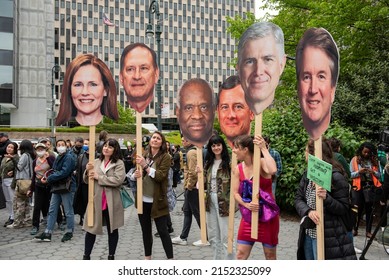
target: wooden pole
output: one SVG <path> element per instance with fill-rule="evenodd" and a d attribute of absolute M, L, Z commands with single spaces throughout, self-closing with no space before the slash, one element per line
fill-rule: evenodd
<path fill-rule="evenodd" d="M 235 187 L 239 182 L 238 177 L 234 176 L 233 173 L 237 165 L 237 161 L 236 154 L 232 152 L 231 167 L 231 175 L 230 196 L 229 212 L 228 227 L 228 242 L 227 249 L 229 254 L 233 254 L 233 248 L 234 230 L 234 226 L 235 206 L 235 200 L 234 193 L 233 191 Z"/>
<path fill-rule="evenodd" d="M 323 201 L 322 199 L 318 197 L 317 192 L 318 185 L 314 185 L 316 186 L 316 210 L 319 216 L 319 223 L 316 227 L 317 231 L 317 259 L 320 260 L 324 260 L 325 258 L 324 245 L 324 216 L 323 205 Z M 321 135 L 319 139 L 314 141 L 315 157 L 322 159 L 322 137 Z"/>
<path fill-rule="evenodd" d="M 201 240 L 203 244 L 207 243 L 206 223 L 205 210 L 205 205 L 204 186 L 203 157 L 203 153 L 202 148 L 197 147 L 196 149 L 197 153 L 197 164 L 200 168 L 201 172 L 198 173 L 198 186 L 199 202 L 200 220 Z"/>
<path fill-rule="evenodd" d="M 253 169 L 253 175 L 252 198 L 252 202 L 255 203 L 259 203 L 259 197 L 258 197 L 260 186 L 260 174 L 261 166 L 260 168 L 261 153 L 260 148 L 256 145 L 254 145 Z M 251 238 L 256 239 L 257 239 L 258 235 L 258 212 L 252 212 L 251 229 Z M 255 132 L 254 136 L 263 134 L 262 133 L 262 113 L 261 113 L 255 116 Z"/>
<path fill-rule="evenodd" d="M 136 154 L 138 155 L 142 155 L 142 114 L 138 112 L 136 112 Z M 143 214 L 143 179 L 144 178 L 141 177 L 137 178 L 137 208 L 138 214 Z M 137 165 L 137 169 L 142 173 L 143 173 L 143 167 L 138 164 Z"/>
<path fill-rule="evenodd" d="M 88 177 L 88 203 L 87 207 L 88 227 L 93 227 L 94 223 L 94 179 Z M 90 163 L 94 164 L 95 158 L 95 125 L 93 125 L 89 127 L 89 139 L 90 143 L 89 148 L 89 163 Z"/>

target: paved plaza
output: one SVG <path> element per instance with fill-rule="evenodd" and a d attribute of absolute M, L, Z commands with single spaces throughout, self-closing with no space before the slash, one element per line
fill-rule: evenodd
<path fill-rule="evenodd" d="M 8 218 L 6 209 L 0 209 L 0 260 L 81 260 L 83 255 L 84 241 L 85 234 L 82 230 L 82 226 L 78 225 L 79 219 L 78 215 L 75 216 L 75 227 L 74 236 L 72 240 L 65 243 L 61 242 L 63 233 L 60 229 L 56 229 L 53 233 L 51 242 L 42 242 L 34 241 L 30 233 L 31 228 L 13 229 L 9 229 L 2 226 Z M 144 259 L 141 232 L 136 210 L 133 205 L 125 211 L 125 226 L 119 229 L 119 242 L 116 254 L 116 259 L 121 260 L 140 260 Z M 279 244 L 277 248 L 277 258 L 280 260 L 296 260 L 297 241 L 299 228 L 299 221 L 294 216 L 282 214 L 280 223 Z M 174 258 L 178 260 L 208 260 L 212 259 L 212 251 L 210 246 L 204 247 L 196 247 L 191 244 L 200 239 L 200 232 L 194 218 L 188 240 L 188 246 L 174 245 Z M 176 191 L 179 196 L 175 209 L 171 214 L 175 236 L 181 232 L 184 217 L 181 209 L 183 202 L 182 188 L 180 185 Z M 94 260 L 106 260 L 108 255 L 108 250 L 107 233 L 101 236 L 97 236 L 96 242 L 91 257 Z M 366 253 L 365 258 L 375 260 L 389 260 L 389 256 L 380 242 L 374 241 Z M 154 238 L 153 255 L 153 259 L 165 260 L 166 258 L 161 242 L 159 238 Z M 254 260 L 256 259 L 263 260 L 264 257 L 261 244 L 256 244 L 253 249 L 250 259 Z M 362 250 L 367 242 L 364 236 L 360 235 L 355 238 L 355 246 Z M 240 214 L 236 212 L 235 219 L 235 235 L 238 228 L 240 218 Z M 365 228 L 360 228 L 359 232 L 363 233 Z M 42 226 L 41 231 L 45 229 Z"/>

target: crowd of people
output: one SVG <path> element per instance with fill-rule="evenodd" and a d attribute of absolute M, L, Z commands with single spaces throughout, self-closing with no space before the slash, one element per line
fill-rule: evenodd
<path fill-rule="evenodd" d="M 269 150 L 268 137 L 244 135 L 236 137 L 231 151 L 222 136 L 215 132 L 203 148 L 204 166 L 198 166 L 196 147 L 183 137 L 182 145 L 170 144 L 160 132 L 153 133 L 142 155 L 137 155 L 130 142 L 126 150 L 122 150 L 117 140 L 109 137 L 103 132 L 103 137 L 96 145 L 96 158 L 93 164 L 89 162 L 89 140 L 78 137 L 69 145 L 69 141 L 57 140 L 53 149 L 50 139 L 42 138 L 34 145 L 30 140 L 24 140 L 18 145 L 8 139 L 2 142 L 4 149 L 0 169 L 3 191 L 9 216 L 3 226 L 12 229 L 30 227 L 35 240 L 49 242 L 56 223 L 64 232 L 61 242 L 70 241 L 73 236 L 75 215 L 79 215 L 79 222 L 85 232 L 84 260 L 91 259 L 92 250 L 97 236 L 103 234 L 102 226 L 107 226 L 108 237 L 109 259 L 113 260 L 119 241 L 119 228 L 124 225 L 124 213 L 119 189 L 130 181 L 128 175 L 132 169 L 132 180 L 136 182 L 136 178 L 143 177 L 143 213 L 138 215 L 141 227 L 145 259 L 151 259 L 153 241 L 152 220 L 158 232 L 154 235 L 160 237 L 167 259 L 174 259 L 174 245 L 187 245 L 193 217 L 201 228 L 199 202 L 205 203 L 207 242 L 195 241 L 194 246 L 212 246 L 214 259 L 247 259 L 255 243 L 261 241 L 265 259 L 276 259 L 279 227 L 279 216 L 267 222 L 258 222 L 258 239 L 251 238 L 251 222 L 246 213 L 259 211 L 259 205 L 245 199 L 247 195 L 242 188 L 243 182 L 252 182 L 254 145 L 258 145 L 261 151 L 260 189 L 274 196 L 272 182 L 277 170 L 277 165 Z M 364 214 L 366 222 L 366 237 L 371 238 L 373 213 L 379 204 L 383 210 L 388 198 L 389 164 L 377 155 L 377 149 L 372 143 L 364 142 L 348 164 L 340 152 L 340 141 L 334 138 L 323 140 L 322 146 L 323 160 L 331 164 L 333 168 L 331 193 L 320 187 L 317 192 L 324 205 L 325 259 L 356 259 L 352 237 L 359 234 L 358 229 Z M 303 220 L 300 230 L 297 259 L 317 259 L 316 227 L 319 217 L 315 209 L 316 191 L 313 183 L 304 172 L 295 196 L 296 210 Z M 177 188 L 183 172 L 184 196 L 182 232 L 174 238 L 167 196 L 168 186 Z M 227 251 L 230 192 L 234 194 L 234 198 L 241 211 L 241 220 L 232 252 Z M 94 182 L 93 224 L 89 225 L 86 213 L 88 205 L 88 182 L 91 178 Z M 199 200 L 198 175 L 201 169 L 204 175 L 205 202 Z M 71 184 L 67 191 L 53 192 L 51 187 L 68 180 Z M 31 178 L 31 185 L 26 193 L 22 193 L 16 182 Z M 314 154 L 313 139 L 307 143 L 306 154 Z M 357 210 L 350 228 L 349 214 L 354 205 Z M 231 165 L 231 154 L 235 155 L 239 163 L 233 170 Z M 140 165 L 143 170 L 134 170 L 135 164 Z M 237 184 L 230 185 L 235 175 Z"/>

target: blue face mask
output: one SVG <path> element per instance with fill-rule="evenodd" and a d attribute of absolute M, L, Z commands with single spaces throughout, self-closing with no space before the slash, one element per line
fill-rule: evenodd
<path fill-rule="evenodd" d="M 85 145 L 83 145 L 82 148 L 85 152 L 88 151 L 89 151 L 89 146 Z"/>

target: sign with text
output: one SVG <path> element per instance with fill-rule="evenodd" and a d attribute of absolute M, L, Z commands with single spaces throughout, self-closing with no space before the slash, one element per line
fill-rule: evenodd
<path fill-rule="evenodd" d="M 322 187 L 328 191 L 331 191 L 332 166 L 332 165 L 312 155 L 308 155 L 308 167 L 307 178 L 311 180 L 316 184 Z"/>

